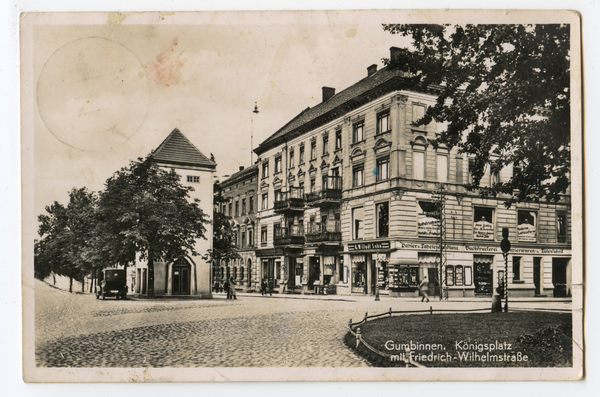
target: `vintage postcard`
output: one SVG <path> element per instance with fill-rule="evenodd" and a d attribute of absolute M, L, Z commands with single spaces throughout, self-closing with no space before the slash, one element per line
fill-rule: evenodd
<path fill-rule="evenodd" d="M 23 374 L 26 382 L 331 381 L 580 380 L 584 375 L 583 290 L 582 88 L 580 15 L 570 11 L 383 11 L 59 13 L 24 13 L 21 18 Z"/>

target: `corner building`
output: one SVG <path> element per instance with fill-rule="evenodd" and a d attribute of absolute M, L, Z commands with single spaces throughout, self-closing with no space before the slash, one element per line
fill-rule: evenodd
<path fill-rule="evenodd" d="M 470 182 L 470 159 L 453 148 L 433 147 L 427 140 L 435 138 L 442 126 L 434 124 L 420 127 L 412 126 L 436 100 L 436 87 L 405 90 L 405 75 L 398 66 L 403 62 L 400 50 L 392 46 L 389 65 L 378 71 L 375 64 L 367 68 L 367 77 L 336 95 L 334 88 L 324 87 L 322 103 L 301 113 L 256 148 L 258 156 L 259 242 L 256 252 L 259 276 L 271 279 L 281 292 L 356 294 L 387 294 L 400 297 L 419 297 L 419 283 L 425 278 L 430 295 L 439 295 L 443 287 L 449 297 L 490 296 L 503 280 L 505 265 L 500 245 L 503 228 L 508 228 L 512 246 L 507 262 L 509 296 L 567 296 L 571 289 L 571 213 L 570 196 L 566 195 L 557 203 L 519 203 L 506 210 L 504 203 L 507 197 L 483 198 L 476 192 L 467 191 L 464 185 Z M 519 167 L 507 167 L 497 174 L 485 173 L 482 186 L 509 179 Z M 443 195 L 445 209 L 440 212 L 437 205 Z M 444 251 L 440 249 L 440 229 L 444 235 Z"/>

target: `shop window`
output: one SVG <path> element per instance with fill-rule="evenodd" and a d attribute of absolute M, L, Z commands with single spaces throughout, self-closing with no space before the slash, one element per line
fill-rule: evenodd
<path fill-rule="evenodd" d="M 558 242 L 562 243 L 566 242 L 567 234 L 567 216 L 566 212 L 557 212 L 556 222 L 556 226 L 557 238 Z"/>
<path fill-rule="evenodd" d="M 353 235 L 353 239 L 356 240 L 364 238 L 363 221 L 363 207 L 362 207 L 352 209 L 352 215 Z"/>
<path fill-rule="evenodd" d="M 446 266 L 446 282 L 448 286 L 454 286 L 455 284 L 455 270 L 454 266 Z"/>
<path fill-rule="evenodd" d="M 354 124 L 353 127 L 353 143 L 355 143 L 363 141 L 364 137 L 364 121 L 360 121 L 360 122 Z"/>
<path fill-rule="evenodd" d="M 437 155 L 437 181 L 439 182 L 446 183 L 448 180 L 448 156 L 446 155 Z"/>
<path fill-rule="evenodd" d="M 289 153 L 289 167 L 292 168 L 294 167 L 294 149 L 292 148 Z"/>
<path fill-rule="evenodd" d="M 477 240 L 494 240 L 494 209 L 490 208 L 482 207 L 474 207 L 473 238 Z"/>
<path fill-rule="evenodd" d="M 413 104 L 412 109 L 412 122 L 415 123 L 419 120 L 424 117 L 426 108 L 425 105 L 417 104 Z"/>
<path fill-rule="evenodd" d="M 365 255 L 352 255 L 352 292 L 363 292 L 366 284 L 366 270 Z"/>
<path fill-rule="evenodd" d="M 266 246 L 267 244 L 267 234 L 268 236 L 267 230 L 267 226 L 262 226 L 261 229 L 261 244 L 262 246 Z"/>
<path fill-rule="evenodd" d="M 521 281 L 521 262 L 522 258 L 521 257 L 513 256 L 512 259 L 513 280 L 514 281 Z"/>
<path fill-rule="evenodd" d="M 517 223 L 517 236 L 519 242 L 537 242 L 537 213 L 532 211 L 524 210 L 518 210 Z"/>
<path fill-rule="evenodd" d="M 327 155 L 328 153 L 328 144 L 329 140 L 328 134 L 324 134 L 322 140 L 323 146 L 322 151 L 322 155 Z"/>
<path fill-rule="evenodd" d="M 268 193 L 263 193 L 262 196 L 262 210 L 266 210 L 268 207 Z"/>
<path fill-rule="evenodd" d="M 464 269 L 464 285 L 467 286 L 471 286 L 472 284 L 472 267 L 468 266 L 465 266 Z"/>
<path fill-rule="evenodd" d="M 281 261 L 275 261 L 275 273 L 274 275 L 276 280 L 279 280 L 281 277 Z"/>
<path fill-rule="evenodd" d="M 262 166 L 262 177 L 263 179 L 268 177 L 269 175 L 269 163 L 267 158 L 263 163 Z"/>
<path fill-rule="evenodd" d="M 388 237 L 389 233 L 389 202 L 383 202 L 376 205 L 377 229 L 377 237 Z"/>
<path fill-rule="evenodd" d="M 440 233 L 440 215 L 436 205 L 432 202 L 424 201 L 418 201 L 418 218 L 417 222 L 418 230 L 418 237 L 438 237 Z"/>
<path fill-rule="evenodd" d="M 194 183 L 198 183 L 200 182 L 200 178 L 201 177 L 197 176 L 188 175 L 187 178 L 187 182 Z"/>
<path fill-rule="evenodd" d="M 335 150 L 337 150 L 341 149 L 342 145 L 342 133 L 341 129 L 336 131 Z"/>
<path fill-rule="evenodd" d="M 463 270 L 463 266 L 459 265 L 455 266 L 455 285 L 458 286 L 462 286 L 464 283 L 464 277 Z"/>
<path fill-rule="evenodd" d="M 389 178 L 389 157 L 385 157 L 377 160 L 376 167 L 376 181 L 381 181 L 385 180 Z"/>
<path fill-rule="evenodd" d="M 305 151 L 304 147 L 304 143 L 303 142 L 300 146 L 299 151 L 299 165 L 305 164 L 304 163 L 304 155 Z"/>
<path fill-rule="evenodd" d="M 251 196 L 249 197 L 248 208 L 248 212 L 249 214 L 253 213 L 254 209 L 254 203 L 253 196 Z"/>
<path fill-rule="evenodd" d="M 353 187 L 363 186 L 364 182 L 364 165 L 361 164 L 353 167 Z"/>
<path fill-rule="evenodd" d="M 385 111 L 387 112 L 379 113 L 377 116 L 377 134 L 380 134 L 385 133 L 390 131 L 390 115 L 389 111 Z"/>
<path fill-rule="evenodd" d="M 313 160 L 317 158 L 316 151 L 316 141 L 314 140 L 311 141 L 311 146 L 310 159 Z"/>
<path fill-rule="evenodd" d="M 425 152 L 423 151 L 413 150 L 413 179 L 420 180 L 425 180 Z"/>

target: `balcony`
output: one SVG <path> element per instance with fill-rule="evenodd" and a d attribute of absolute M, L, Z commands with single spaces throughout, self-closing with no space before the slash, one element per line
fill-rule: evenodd
<path fill-rule="evenodd" d="M 307 242 L 334 242 L 338 243 L 341 242 L 341 233 L 340 220 L 329 220 L 324 223 L 312 223 L 308 224 L 306 234 L 306 238 Z"/>
<path fill-rule="evenodd" d="M 333 205 L 339 205 L 341 200 L 342 192 L 342 181 L 340 176 L 325 176 L 322 180 L 322 186 L 321 190 L 310 193 L 306 195 L 306 203 L 312 206 L 325 207 Z"/>
<path fill-rule="evenodd" d="M 276 213 L 297 212 L 304 211 L 304 202 L 305 200 L 303 188 L 295 187 L 290 187 L 288 192 L 281 192 L 276 194 L 274 204 L 274 209 Z"/>
<path fill-rule="evenodd" d="M 288 227 L 275 226 L 274 231 L 274 246 L 287 245 L 299 245 L 304 244 L 304 231 L 300 225 L 293 225 Z"/>

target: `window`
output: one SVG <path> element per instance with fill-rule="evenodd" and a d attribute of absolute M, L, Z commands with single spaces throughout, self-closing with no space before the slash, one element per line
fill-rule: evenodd
<path fill-rule="evenodd" d="M 316 142 L 317 141 L 313 140 L 311 142 L 311 148 L 310 159 L 312 160 L 316 159 Z"/>
<path fill-rule="evenodd" d="M 231 218 L 233 215 L 232 208 L 233 204 L 230 202 L 228 205 L 228 214 Z"/>
<path fill-rule="evenodd" d="M 275 158 L 275 167 L 274 174 L 277 174 L 282 172 L 282 158 L 283 157 L 279 156 Z"/>
<path fill-rule="evenodd" d="M 341 149 L 342 145 L 342 133 L 341 128 L 340 130 L 336 130 L 336 134 L 335 147 L 336 150 Z"/>
<path fill-rule="evenodd" d="M 514 281 L 521 281 L 521 257 L 513 256 L 512 259 L 513 280 Z"/>
<path fill-rule="evenodd" d="M 323 135 L 323 144 L 322 155 L 327 155 L 328 153 L 328 134 L 324 134 L 326 135 Z"/>
<path fill-rule="evenodd" d="M 300 145 L 299 160 L 299 165 L 304 164 L 304 155 L 305 151 L 304 148 L 304 144 L 302 144 Z"/>
<path fill-rule="evenodd" d="M 264 210 L 266 210 L 268 207 L 268 193 L 263 193 L 262 196 L 262 205 L 261 209 Z"/>
<path fill-rule="evenodd" d="M 473 234 L 473 238 L 477 240 L 494 240 L 494 208 L 478 207 L 474 207 Z"/>
<path fill-rule="evenodd" d="M 463 163 L 462 158 L 457 158 L 455 159 L 456 163 L 456 181 L 458 184 L 462 184 L 463 182 Z"/>
<path fill-rule="evenodd" d="M 566 230 L 567 222 L 567 216 L 566 212 L 557 212 L 556 229 L 557 227 L 557 236 L 558 242 L 564 242 L 566 241 L 567 233 L 567 228 Z"/>
<path fill-rule="evenodd" d="M 491 176 L 491 185 L 493 185 L 501 182 L 500 175 L 500 170 L 495 168 L 498 166 L 495 164 L 491 164 L 490 170 Z"/>
<path fill-rule="evenodd" d="M 248 213 L 253 213 L 254 209 L 253 196 L 250 196 L 249 198 Z"/>
<path fill-rule="evenodd" d="M 246 214 L 246 199 L 244 198 L 242 199 L 241 208 L 241 214 L 244 215 Z"/>
<path fill-rule="evenodd" d="M 289 153 L 289 166 L 290 168 L 294 167 L 294 149 L 292 148 Z"/>
<path fill-rule="evenodd" d="M 363 208 L 359 207 L 352 210 L 353 239 L 355 240 L 362 239 L 364 235 L 363 224 Z"/>
<path fill-rule="evenodd" d="M 201 177 L 197 176 L 188 175 L 187 178 L 187 182 L 194 183 L 198 183 L 200 182 L 200 178 Z"/>
<path fill-rule="evenodd" d="M 458 286 L 462 286 L 464 283 L 463 266 L 459 265 L 455 266 L 455 285 Z"/>
<path fill-rule="evenodd" d="M 448 180 L 448 156 L 446 155 L 437 155 L 437 178 L 438 182 L 446 183 Z"/>
<path fill-rule="evenodd" d="M 417 104 L 413 104 L 412 109 L 413 110 L 412 115 L 412 123 L 416 122 L 421 119 L 425 115 L 425 111 L 426 107 L 423 105 Z"/>
<path fill-rule="evenodd" d="M 248 229 L 248 246 L 250 247 L 254 246 L 253 234 L 253 230 L 252 229 Z"/>
<path fill-rule="evenodd" d="M 268 177 L 269 175 L 269 164 L 268 159 L 264 161 L 262 165 L 262 177 L 263 179 Z"/>
<path fill-rule="evenodd" d="M 517 217 L 517 236 L 519 242 L 537 242 L 537 213 L 532 211 L 524 210 L 519 210 Z"/>
<path fill-rule="evenodd" d="M 364 174 L 364 165 L 353 166 L 353 187 L 355 187 L 362 186 L 364 182 L 363 178 Z"/>
<path fill-rule="evenodd" d="M 310 188 L 309 192 L 312 193 L 314 193 L 316 189 L 316 183 L 315 178 L 310 178 L 310 183 L 309 188 Z"/>
<path fill-rule="evenodd" d="M 468 176 L 469 178 L 468 183 L 471 184 L 474 182 L 473 176 L 475 168 L 475 160 L 473 159 L 469 159 L 468 168 Z"/>
<path fill-rule="evenodd" d="M 261 229 L 261 245 L 263 246 L 267 245 L 267 226 L 262 226 Z"/>
<path fill-rule="evenodd" d="M 514 178 L 522 173 L 522 167 L 519 165 L 513 165 L 513 178 Z"/>
<path fill-rule="evenodd" d="M 446 282 L 448 286 L 452 286 L 455 285 L 455 277 L 454 266 L 447 266 L 446 269 Z"/>
<path fill-rule="evenodd" d="M 418 201 L 418 216 L 417 220 L 418 232 L 418 237 L 439 237 L 440 231 L 440 215 L 437 207 L 435 203 L 427 201 Z"/>
<path fill-rule="evenodd" d="M 425 179 L 425 153 L 421 151 L 413 151 L 413 179 L 420 180 Z"/>
<path fill-rule="evenodd" d="M 246 247 L 246 233 L 247 232 L 243 231 L 241 233 L 241 247 L 244 248 Z"/>
<path fill-rule="evenodd" d="M 236 247 L 238 247 L 238 231 L 234 231 L 233 241 L 233 245 Z"/>
<path fill-rule="evenodd" d="M 240 274 L 240 280 L 243 280 L 244 278 L 244 268 L 242 267 L 239 268 Z"/>
<path fill-rule="evenodd" d="M 274 191 L 275 202 L 279 202 L 283 201 L 283 197 L 281 189 L 278 189 Z"/>
<path fill-rule="evenodd" d="M 234 280 L 237 279 L 237 267 L 233 267 L 232 277 Z"/>
<path fill-rule="evenodd" d="M 236 201 L 235 204 L 235 215 L 236 217 L 239 216 L 239 201 Z"/>
<path fill-rule="evenodd" d="M 364 138 L 364 121 L 362 121 L 355 124 L 354 123 L 353 130 L 353 143 L 361 142 Z"/>
<path fill-rule="evenodd" d="M 376 173 L 376 181 L 380 181 L 385 180 L 389 178 L 389 157 L 384 157 L 386 158 L 381 158 L 377 160 Z"/>
<path fill-rule="evenodd" d="M 377 134 L 387 133 L 390 129 L 390 115 L 389 111 L 387 112 L 381 113 L 377 115 Z"/>
<path fill-rule="evenodd" d="M 376 204 L 377 231 L 377 237 L 388 237 L 389 233 L 389 204 L 390 203 L 386 202 Z"/>

